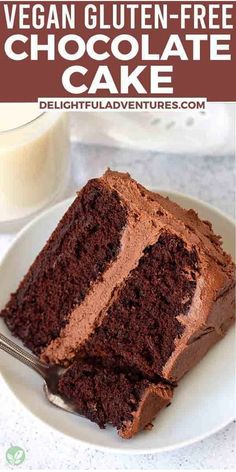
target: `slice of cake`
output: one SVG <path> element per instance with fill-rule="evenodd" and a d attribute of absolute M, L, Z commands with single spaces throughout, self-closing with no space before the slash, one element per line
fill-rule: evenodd
<path fill-rule="evenodd" d="M 234 266 L 230 256 L 223 251 L 220 238 L 214 234 L 210 223 L 201 221 L 193 210 L 185 210 L 169 200 L 144 188 L 126 174 L 108 171 L 102 178 L 92 180 L 82 189 L 41 252 L 2 313 L 8 326 L 14 334 L 45 361 L 67 365 L 75 361 L 63 377 L 60 387 L 62 394 L 72 399 L 83 414 L 99 424 L 111 423 L 118 428 L 120 434 L 127 437 L 151 422 L 161 406 L 170 402 L 171 388 L 166 385 L 175 383 L 204 356 L 211 346 L 223 336 L 234 319 Z M 118 407 L 111 392 L 115 392 L 120 399 Z M 95 384 L 105 388 L 93 388 Z M 93 411 L 93 406 L 95 402 L 97 411 Z M 135 402 L 130 401 L 134 394 Z"/>
<path fill-rule="evenodd" d="M 130 438 L 140 430 L 151 427 L 151 423 L 159 411 L 164 407 L 170 404 L 172 397 L 173 389 L 169 385 L 162 382 L 151 382 L 132 371 L 123 371 L 119 369 L 96 364 L 93 359 L 88 360 L 77 359 L 67 370 L 61 380 L 59 387 L 61 394 L 72 402 L 75 406 L 79 413 L 85 416 L 103 428 L 109 423 L 116 427 L 120 436 L 126 439 Z"/>

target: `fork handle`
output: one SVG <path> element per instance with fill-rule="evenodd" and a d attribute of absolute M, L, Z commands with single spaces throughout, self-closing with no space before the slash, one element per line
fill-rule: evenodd
<path fill-rule="evenodd" d="M 0 351 L 1 349 L 21 362 L 35 371 L 45 379 L 46 377 L 47 372 L 48 368 L 47 364 L 41 362 L 38 358 L 19 346 L 9 339 L 2 334 L 0 332 Z"/>

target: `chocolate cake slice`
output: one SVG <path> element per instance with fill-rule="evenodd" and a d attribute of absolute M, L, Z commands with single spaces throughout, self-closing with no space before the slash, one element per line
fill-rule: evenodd
<path fill-rule="evenodd" d="M 234 265 L 230 256 L 223 251 L 220 237 L 215 235 L 209 222 L 201 221 L 193 210 L 184 210 L 167 198 L 147 190 L 126 174 L 107 171 L 103 177 L 88 182 L 65 215 L 2 313 L 9 329 L 46 362 L 71 365 L 60 382 L 61 393 L 74 401 L 80 412 L 102 426 L 108 423 L 115 425 L 122 436 L 128 437 L 150 423 L 161 407 L 169 403 L 172 394 L 170 385 L 176 382 L 203 357 L 212 345 L 222 338 L 234 319 Z"/>

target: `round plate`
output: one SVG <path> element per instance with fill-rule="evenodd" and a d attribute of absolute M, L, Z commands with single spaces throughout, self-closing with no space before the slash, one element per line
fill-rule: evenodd
<path fill-rule="evenodd" d="M 231 329 L 222 341 L 217 344 L 197 366 L 182 379 L 177 389 L 171 406 L 160 413 L 155 421 L 155 427 L 149 432 L 144 431 L 130 440 L 124 440 L 118 437 L 115 430 L 110 427 L 101 431 L 97 426 L 84 418 L 66 413 L 49 404 L 43 394 L 41 378 L 35 373 L 6 354 L 1 352 L 0 361 L 0 367 L 3 377 L 10 388 L 26 408 L 51 427 L 77 440 L 95 448 L 118 453 L 151 453 L 169 450 L 190 444 L 206 437 L 222 428 L 234 419 L 235 413 L 235 407 L 234 403 L 235 393 L 234 329 Z M 10 293 L 16 289 L 20 281 L 39 252 L 62 216 L 70 204 L 72 200 L 66 200 L 45 212 L 35 219 L 21 231 L 2 262 L 0 269 L 0 309 L 8 301 Z M 235 227 L 233 221 L 214 208 L 202 202 L 180 194 L 162 191 L 185 208 L 193 208 L 198 211 L 201 218 L 210 220 L 217 234 L 222 234 L 225 250 L 233 255 L 235 236 Z M 10 334 L 1 318 L 0 323 L 0 331 L 11 338 Z"/>

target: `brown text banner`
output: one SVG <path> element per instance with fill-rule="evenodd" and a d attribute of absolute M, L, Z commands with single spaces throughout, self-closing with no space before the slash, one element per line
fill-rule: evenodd
<path fill-rule="evenodd" d="M 217 2 L 203 1 L 183 2 L 179 1 L 139 2 L 108 1 L 42 2 L 0 1 L 0 61 L 1 67 L 0 84 L 0 102 L 24 102 L 37 101 L 39 97 L 102 98 L 112 98 L 204 97 L 211 101 L 236 101 L 235 73 L 236 69 L 235 56 L 236 48 L 235 25 L 235 2 L 223 1 Z"/>

